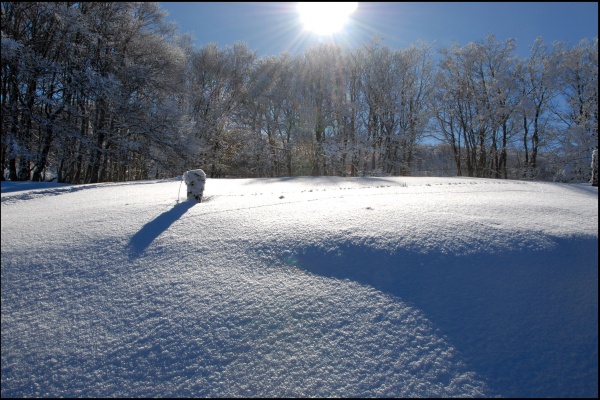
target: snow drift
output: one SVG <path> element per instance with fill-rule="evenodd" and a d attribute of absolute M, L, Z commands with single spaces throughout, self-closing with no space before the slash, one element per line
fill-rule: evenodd
<path fill-rule="evenodd" d="M 591 186 L 465 178 L 302 178 L 211 180 L 202 203 L 176 201 L 180 178 L 172 180 L 25 189 L 2 182 L 2 396 L 193 397 L 241 396 L 284 397 L 424 396 L 431 397 L 596 397 L 598 393 L 598 189 Z"/>

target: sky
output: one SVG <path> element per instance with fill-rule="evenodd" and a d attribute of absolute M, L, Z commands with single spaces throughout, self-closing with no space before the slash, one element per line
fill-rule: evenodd
<path fill-rule="evenodd" d="M 202 203 L 185 201 L 186 185 L 174 179 L 80 185 L 1 181 L 1 397 L 186 398 L 211 397 L 421 397 L 598 398 L 598 188 L 590 185 L 458 177 L 415 177 L 375 178 L 310 177 L 246 179 L 207 179 Z"/>
<path fill-rule="evenodd" d="M 177 22 L 181 33 L 187 32 L 194 33 L 196 45 L 200 47 L 215 41 L 222 48 L 233 45 L 237 41 L 244 42 L 260 56 L 277 55 L 285 51 L 295 54 L 301 53 L 306 47 L 323 40 L 334 40 L 346 48 L 354 49 L 368 42 L 375 34 L 383 39 L 383 43 L 394 49 L 405 48 L 422 40 L 438 48 L 447 47 L 455 43 L 460 45 L 481 41 L 489 34 L 494 34 L 499 42 L 511 38 L 517 39 L 518 53 L 521 57 L 527 56 L 530 47 L 539 35 L 545 42 L 564 41 L 571 46 L 576 46 L 582 38 L 592 39 L 598 36 L 598 2 L 359 2 L 357 10 L 351 15 L 343 30 L 336 34 L 327 37 L 316 35 L 305 30 L 300 20 L 295 2 L 161 2 L 161 7 L 169 12 L 168 20 Z"/>

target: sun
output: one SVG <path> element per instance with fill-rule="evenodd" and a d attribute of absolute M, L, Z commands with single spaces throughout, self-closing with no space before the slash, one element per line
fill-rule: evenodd
<path fill-rule="evenodd" d="M 305 29 L 319 35 L 330 35 L 341 31 L 346 23 L 349 16 L 358 8 L 358 2 L 299 2 L 297 8 L 300 15 L 300 19 L 303 24 Z"/>

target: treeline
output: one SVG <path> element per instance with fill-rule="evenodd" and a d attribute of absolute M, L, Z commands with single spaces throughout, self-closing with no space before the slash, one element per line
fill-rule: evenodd
<path fill-rule="evenodd" d="M 541 39 L 532 44 L 530 56 L 523 60 L 515 55 L 516 43 L 511 39 L 500 42 L 492 35 L 476 43 L 436 50 L 424 42 L 399 50 L 391 49 L 376 39 L 351 52 L 331 43 L 320 44 L 295 57 L 287 53 L 261 58 L 241 43 L 220 50 L 215 43 L 196 49 L 187 35 L 179 36 L 175 27 L 167 23 L 158 3 L 108 2 L 3 2 L 1 6 L 1 107 L 1 149 L 2 179 L 87 183 L 173 177 L 189 169 L 203 168 L 210 177 L 254 177 L 308 175 L 461 175 L 481 177 L 590 181 L 592 153 L 598 142 L 598 39 L 585 39 L 571 49 L 562 43 L 545 44 Z"/>

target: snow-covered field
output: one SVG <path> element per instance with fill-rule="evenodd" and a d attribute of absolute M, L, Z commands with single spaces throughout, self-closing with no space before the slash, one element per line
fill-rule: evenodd
<path fill-rule="evenodd" d="M 306 178 L 207 180 L 203 204 L 187 203 L 180 179 L 73 186 L 38 186 L 2 182 L 1 211 L 2 397 L 324 397 L 443 396 L 462 397 L 598 397 L 598 190 L 590 186 L 468 178 Z"/>

